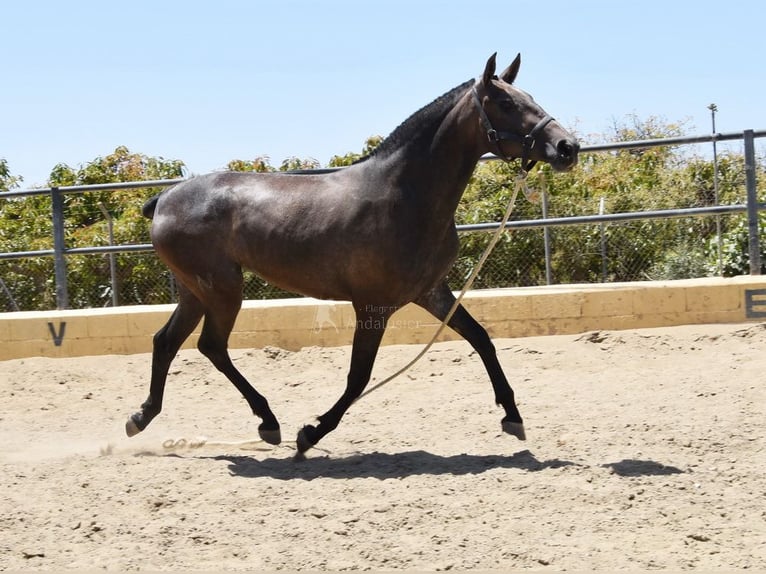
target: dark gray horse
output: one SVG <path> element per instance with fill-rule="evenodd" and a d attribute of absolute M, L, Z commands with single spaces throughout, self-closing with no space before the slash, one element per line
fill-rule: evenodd
<path fill-rule="evenodd" d="M 547 161 L 556 170 L 567 170 L 577 163 L 578 141 L 540 108 L 528 94 L 512 85 L 520 67 L 520 56 L 498 77 L 493 54 L 480 78 L 461 84 L 409 117 L 368 157 L 343 170 L 313 174 L 220 172 L 196 177 L 168 189 L 145 204 L 143 214 L 153 219 L 151 234 L 156 252 L 178 278 L 179 302 L 169 321 L 155 334 L 149 397 L 125 425 L 129 437 L 141 432 L 160 412 L 169 365 L 182 344 L 204 316 L 198 348 L 237 387 L 261 422 L 258 428 L 261 439 L 274 445 L 281 441 L 280 426 L 268 403 L 233 365 L 228 353 L 228 339 L 242 302 L 243 267 L 284 289 L 316 298 L 352 301 L 357 317 L 346 389 L 336 403 L 313 424 L 298 431 L 297 448 L 303 453 L 334 429 L 367 384 L 388 319 L 394 311 L 412 301 L 443 320 L 455 299 L 445 280 L 459 249 L 453 213 L 481 155 L 492 152 L 507 160 L 520 157 L 525 170 L 536 161 Z M 487 333 L 461 305 L 447 324 L 473 345 L 487 369 L 497 403 L 503 407 L 502 430 L 524 440 L 524 428 L 512 391 Z"/>

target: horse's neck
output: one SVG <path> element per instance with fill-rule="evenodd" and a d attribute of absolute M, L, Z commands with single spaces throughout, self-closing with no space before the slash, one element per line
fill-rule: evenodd
<path fill-rule="evenodd" d="M 426 142 L 421 141 L 403 145 L 396 158 L 389 166 L 396 174 L 396 179 L 427 218 L 435 224 L 452 223 L 457 206 L 479 159 L 484 153 L 479 144 L 478 125 L 470 107 L 470 100 L 463 98 L 442 121 L 433 138 Z"/>

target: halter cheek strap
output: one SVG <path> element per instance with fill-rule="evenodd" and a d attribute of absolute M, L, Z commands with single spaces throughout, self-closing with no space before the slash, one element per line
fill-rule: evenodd
<path fill-rule="evenodd" d="M 535 138 L 546 125 L 551 122 L 554 118 L 547 114 L 539 121 L 528 134 L 523 136 L 516 133 L 495 130 L 485 111 L 475 86 L 472 89 L 473 99 L 477 105 L 479 112 L 479 119 L 482 126 L 486 132 L 488 139 L 493 145 L 495 154 L 506 161 L 510 161 L 514 158 L 503 153 L 499 144 L 502 141 L 514 141 L 522 144 L 521 166 L 523 171 L 528 172 L 536 163 L 536 161 L 529 161 L 529 155 L 535 144 Z"/>

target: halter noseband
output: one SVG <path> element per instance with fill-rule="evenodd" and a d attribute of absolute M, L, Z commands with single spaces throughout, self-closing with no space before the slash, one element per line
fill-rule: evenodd
<path fill-rule="evenodd" d="M 503 153 L 498 142 L 505 141 L 513 141 L 522 143 L 521 168 L 524 172 L 528 172 L 538 162 L 529 160 L 529 155 L 535 144 L 535 138 L 544 127 L 555 118 L 547 114 L 539 121 L 527 135 L 522 136 L 515 133 L 495 130 L 492 125 L 485 111 L 475 86 L 472 89 L 472 96 L 479 110 L 479 118 L 482 126 L 485 130 L 488 138 L 495 148 L 495 154 L 506 161 L 510 161 L 514 158 Z"/>

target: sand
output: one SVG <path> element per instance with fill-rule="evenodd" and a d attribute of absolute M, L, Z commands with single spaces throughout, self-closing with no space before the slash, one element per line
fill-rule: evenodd
<path fill-rule="evenodd" d="M 293 460 L 295 431 L 328 408 L 342 392 L 350 348 L 309 348 L 293 353 L 273 348 L 232 352 L 235 363 L 268 398 L 281 422 L 285 441 L 275 448 L 256 441 L 258 421 L 233 387 L 195 350 L 181 352 L 171 368 L 163 413 L 141 434 L 129 440 L 124 434 L 125 419 L 142 403 L 148 391 L 149 355 L 51 359 L 37 358 L 0 362 L 3 401 L 0 405 L 0 569 L 17 570 L 486 570 L 766 569 L 766 390 L 766 324 L 712 325 L 495 340 L 500 359 L 516 392 L 528 436 L 526 443 L 500 432 L 501 409 L 493 404 L 490 383 L 476 354 L 463 342 L 437 344 L 412 370 L 355 404 L 340 425 L 300 462 Z M 419 346 L 392 346 L 381 349 L 373 378 L 380 380 L 415 356 Z"/>

